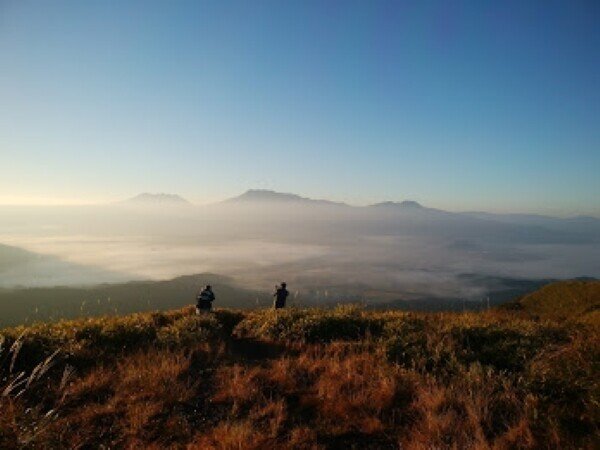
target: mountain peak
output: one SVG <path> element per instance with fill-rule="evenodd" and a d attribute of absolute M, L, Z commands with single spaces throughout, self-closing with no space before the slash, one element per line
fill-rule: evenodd
<path fill-rule="evenodd" d="M 295 194 L 287 193 L 282 193 L 271 190 L 261 189 L 250 189 L 239 196 L 230 200 L 241 201 L 302 201 L 307 199 Z"/>
<path fill-rule="evenodd" d="M 415 201 L 409 200 L 404 200 L 406 201 L 399 202 L 387 201 L 378 203 L 371 206 L 378 207 L 396 208 L 411 209 L 415 210 L 420 209 L 425 209 L 421 204 Z"/>
<path fill-rule="evenodd" d="M 424 208 L 421 204 L 415 201 L 410 200 L 406 200 L 399 203 L 399 206 L 406 208 L 416 208 L 420 209 Z"/>
<path fill-rule="evenodd" d="M 130 204 L 147 205 L 185 205 L 190 204 L 187 200 L 180 196 L 175 194 L 161 193 L 141 193 L 136 196 L 125 201 L 125 202 Z"/>
<path fill-rule="evenodd" d="M 250 189 L 239 196 L 226 200 L 227 203 L 232 202 L 240 203 L 245 202 L 258 202 L 289 203 L 316 204 L 339 205 L 345 205 L 341 203 L 325 200 L 317 200 L 300 196 L 296 194 L 288 193 L 283 193 L 265 189 Z"/>

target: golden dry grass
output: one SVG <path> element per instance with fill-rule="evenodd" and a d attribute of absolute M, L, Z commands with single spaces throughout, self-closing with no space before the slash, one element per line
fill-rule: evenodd
<path fill-rule="evenodd" d="M 0 448 L 173 448 L 238 450 L 255 449 L 475 449 L 598 448 L 600 331 L 597 323 L 544 321 L 504 311 L 456 314 L 369 312 L 350 307 L 335 310 L 256 311 L 245 314 L 221 311 L 208 318 L 194 319 L 188 311 L 124 317 L 118 323 L 86 321 L 33 328 L 19 338 L 17 332 L 7 329 L 5 349 L 21 339 L 20 350 L 12 372 L 7 371 L 10 360 L 2 362 L 4 385 L 20 370 L 30 377 L 41 357 L 61 348 L 57 363 L 19 396 L 11 395 L 0 397 Z M 76 373 L 60 385 L 67 364 L 76 367 Z"/>

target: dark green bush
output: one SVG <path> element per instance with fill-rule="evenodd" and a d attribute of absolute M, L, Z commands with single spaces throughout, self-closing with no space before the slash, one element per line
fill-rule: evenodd
<path fill-rule="evenodd" d="M 494 367 L 499 370 L 522 371 L 528 362 L 542 350 L 550 345 L 564 343 L 568 339 L 565 331 L 553 328 L 531 327 L 519 330 L 497 325 L 487 326 L 455 327 L 451 330 L 451 334 L 457 344 L 456 355 L 459 360 L 466 364 L 476 362 Z"/>

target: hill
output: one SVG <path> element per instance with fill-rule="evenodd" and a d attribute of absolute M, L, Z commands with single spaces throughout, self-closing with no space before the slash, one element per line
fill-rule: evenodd
<path fill-rule="evenodd" d="M 494 449 L 596 449 L 600 436 L 599 397 L 600 323 L 540 320 L 505 309 L 474 313 L 407 313 L 395 311 L 369 311 L 347 306 L 331 310 L 305 309 L 237 311 L 221 310 L 195 317 L 192 308 L 45 324 L 0 330 L 0 448 L 165 448 L 253 450 L 264 449 Z"/>
<path fill-rule="evenodd" d="M 178 277 L 171 280 L 157 281 L 134 281 L 122 283 L 93 285 L 82 287 L 45 287 L 0 289 L 0 327 L 12 326 L 27 323 L 103 315 L 121 315 L 137 312 L 178 308 L 194 303 L 196 294 L 203 285 L 212 284 L 218 294 L 217 304 L 223 307 L 255 307 L 267 304 L 271 301 L 262 293 L 239 287 L 228 277 L 212 274 L 199 274 Z"/>
<path fill-rule="evenodd" d="M 596 280 L 583 281 L 579 280 L 568 280 L 549 284 L 537 290 L 503 306 L 508 309 L 518 310 L 533 316 L 561 320 L 579 318 L 588 314 L 596 313 L 600 308 L 600 281 Z"/>

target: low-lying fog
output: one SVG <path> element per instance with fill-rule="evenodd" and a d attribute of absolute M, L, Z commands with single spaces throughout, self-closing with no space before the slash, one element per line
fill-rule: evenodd
<path fill-rule="evenodd" d="M 424 208 L 412 203 L 356 207 L 256 192 L 235 200 L 212 206 L 122 203 L 108 206 L 54 207 L 0 207 L 0 287 L 70 285 L 145 279 L 168 279 L 179 275 L 210 272 L 232 276 L 239 283 L 254 289 L 270 290 L 275 283 L 285 280 L 298 295 L 308 294 L 333 301 L 368 297 L 375 301 L 418 298 L 483 298 L 499 277 L 526 279 L 600 276 L 600 220 L 592 218 L 561 219 L 523 215 L 493 215 L 481 213 L 452 213 Z"/>

